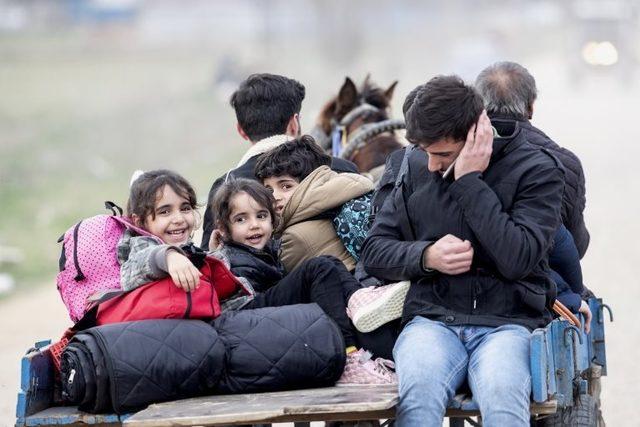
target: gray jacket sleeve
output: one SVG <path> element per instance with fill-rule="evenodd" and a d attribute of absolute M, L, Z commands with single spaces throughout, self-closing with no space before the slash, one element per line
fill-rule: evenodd
<path fill-rule="evenodd" d="M 127 231 L 121 239 L 118 245 L 118 259 L 121 265 L 120 273 L 122 290 L 129 291 L 151 282 L 167 277 L 168 273 L 166 258 L 168 249 L 173 249 L 183 253 L 179 248 L 171 245 L 160 244 L 152 238 L 144 236 L 133 236 Z"/>

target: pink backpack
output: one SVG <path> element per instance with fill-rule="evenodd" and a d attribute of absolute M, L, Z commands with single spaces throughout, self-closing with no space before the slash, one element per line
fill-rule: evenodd
<path fill-rule="evenodd" d="M 99 215 L 82 220 L 69 229 L 65 233 L 58 241 L 63 243 L 59 266 L 60 271 L 57 276 L 57 287 L 72 321 L 76 322 L 85 314 L 87 306 L 87 298 L 99 291 L 116 290 L 121 290 L 120 275 L 120 265 L 118 261 L 117 246 L 126 229 L 134 230 L 138 235 L 152 236 L 151 234 L 133 225 L 127 218 L 122 216 L 122 209 L 111 202 L 105 202 L 106 209 L 112 209 L 113 215 Z M 120 215 L 115 212 L 117 208 Z"/>

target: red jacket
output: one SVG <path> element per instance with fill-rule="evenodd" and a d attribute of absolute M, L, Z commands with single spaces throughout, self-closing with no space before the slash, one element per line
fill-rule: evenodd
<path fill-rule="evenodd" d="M 208 256 L 201 270 L 200 287 L 188 293 L 177 287 L 170 277 L 150 283 L 108 300 L 100 303 L 97 310 L 96 321 L 97 325 L 120 322 L 149 319 L 186 318 L 213 319 L 221 314 L 220 301 L 228 298 L 240 291 L 244 293 L 248 293 L 241 283 L 226 267 L 220 260 Z"/>

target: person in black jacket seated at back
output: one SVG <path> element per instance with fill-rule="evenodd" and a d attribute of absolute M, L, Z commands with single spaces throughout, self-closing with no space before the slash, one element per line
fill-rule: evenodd
<path fill-rule="evenodd" d="M 489 121 L 478 93 L 456 76 L 438 76 L 414 89 L 408 96 L 405 113 L 408 140 L 428 153 L 428 172 L 407 199 L 390 195 L 378 214 L 363 248 L 361 256 L 367 273 L 390 281 L 411 280 L 403 311 L 403 329 L 393 350 L 399 386 L 398 426 L 440 426 L 447 406 L 459 386 L 467 380 L 485 423 L 489 425 L 529 426 L 530 420 L 529 404 L 530 392 L 529 343 L 532 329 L 546 325 L 551 319 L 549 306 L 555 296 L 555 287 L 549 278 L 548 252 L 559 224 L 564 177 L 561 165 L 554 157 L 527 142 L 526 135 L 513 120 Z M 494 139 L 492 125 L 500 136 Z"/>
<path fill-rule="evenodd" d="M 221 184 L 232 178 L 242 178 L 255 179 L 254 170 L 259 155 L 269 151 L 290 139 L 301 136 L 300 114 L 302 102 L 305 96 L 305 87 L 297 81 L 283 76 L 263 73 L 249 76 L 232 95 L 230 102 L 235 111 L 237 120 L 237 130 L 241 137 L 250 142 L 251 146 L 238 163 L 236 167 L 214 181 L 207 198 L 210 202 Z M 206 207 L 203 223 L 203 234 L 201 247 L 206 250 L 217 220 L 209 203 Z M 358 173 L 356 166 L 350 161 L 333 157 L 331 167 L 334 171 Z"/>
<path fill-rule="evenodd" d="M 589 306 L 582 297 L 585 293 L 585 288 L 583 282 L 579 254 L 571 234 L 564 225 L 561 224 L 555 235 L 552 249 L 549 256 L 549 263 L 551 271 L 551 277 L 555 283 L 557 288 L 557 299 L 574 313 L 580 313 L 584 316 L 585 328 L 585 332 L 589 333 L 592 316 Z"/>
<path fill-rule="evenodd" d="M 217 192 L 211 205 L 219 222 L 210 246 L 218 249 L 211 254 L 228 263 L 231 270 L 240 280 L 246 281 L 256 292 L 252 299 L 239 309 L 250 309 L 316 302 L 339 327 L 345 341 L 347 355 L 345 369 L 337 384 L 396 384 L 396 375 L 388 368 L 393 366 L 392 362 L 380 358 L 373 360 L 369 352 L 355 348 L 361 340 L 346 314 L 346 300 L 361 287 L 340 260 L 330 256 L 321 256 L 306 260 L 286 275 L 278 257 L 276 245 L 272 239 L 272 233 L 278 219 L 275 209 L 275 199 L 269 190 L 255 180 L 239 179 L 225 182 Z"/>
<path fill-rule="evenodd" d="M 562 210 L 562 222 L 570 232 L 577 248 L 581 259 L 589 246 L 590 236 L 585 224 L 583 213 L 586 204 L 584 172 L 579 158 L 572 151 L 560 146 L 539 129 L 531 124 L 537 93 L 535 79 L 526 68 L 519 64 L 505 61 L 496 63 L 484 69 L 478 76 L 475 84 L 478 91 L 483 98 L 488 115 L 492 120 L 502 118 L 516 120 L 530 143 L 549 151 L 560 160 L 565 169 L 565 185 L 563 193 Z"/>

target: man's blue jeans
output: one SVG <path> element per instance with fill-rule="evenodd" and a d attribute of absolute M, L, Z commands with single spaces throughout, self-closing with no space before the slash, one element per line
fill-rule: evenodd
<path fill-rule="evenodd" d="M 529 360 L 530 330 L 518 325 L 505 325 L 498 327 L 470 326 L 447 326 L 443 323 L 417 316 L 405 326 L 398 339 L 393 351 L 399 383 L 399 401 L 396 420 L 399 427 L 414 426 L 441 426 L 447 405 L 466 378 L 481 412 L 484 426 L 529 426 L 531 383 Z"/>

